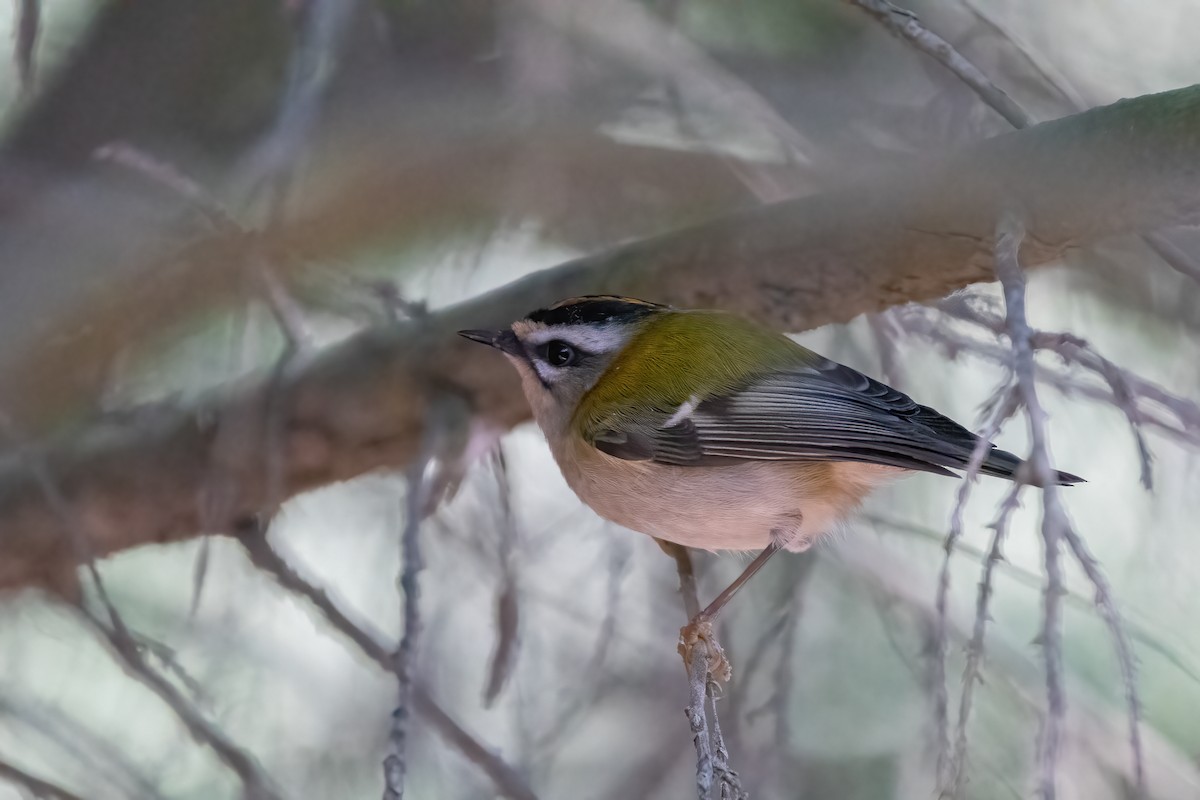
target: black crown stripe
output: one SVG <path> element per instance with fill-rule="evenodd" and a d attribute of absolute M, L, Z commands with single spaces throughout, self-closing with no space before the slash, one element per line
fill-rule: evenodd
<path fill-rule="evenodd" d="M 664 308 L 665 306 L 632 298 L 604 295 L 594 295 L 566 299 L 546 308 L 534 311 L 526 317 L 530 321 L 547 325 L 573 325 L 617 321 L 621 322 L 634 320 Z"/>

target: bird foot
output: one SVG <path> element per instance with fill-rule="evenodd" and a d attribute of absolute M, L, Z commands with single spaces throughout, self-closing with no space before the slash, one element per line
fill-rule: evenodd
<path fill-rule="evenodd" d="M 731 666 L 715 634 L 713 620 L 701 613 L 680 630 L 680 637 L 677 650 L 684 660 L 685 668 L 690 670 L 695 648 L 702 645 L 706 652 L 708 675 L 720 684 L 731 680 L 732 671 Z"/>

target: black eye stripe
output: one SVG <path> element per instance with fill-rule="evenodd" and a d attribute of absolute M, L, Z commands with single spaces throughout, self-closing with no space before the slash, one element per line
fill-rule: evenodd
<path fill-rule="evenodd" d="M 588 354 L 566 341 L 556 339 L 546 342 L 537 349 L 537 356 L 549 365 L 558 368 L 563 368 L 575 365 Z"/>

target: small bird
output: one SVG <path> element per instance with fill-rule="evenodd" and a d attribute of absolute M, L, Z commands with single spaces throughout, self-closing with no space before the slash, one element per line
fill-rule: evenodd
<path fill-rule="evenodd" d="M 917 470 L 955 477 L 951 469 L 966 469 L 979 438 L 957 423 L 884 384 L 808 350 L 783 335 L 734 314 L 712 310 L 683 310 L 632 298 L 600 295 L 571 298 L 533 312 L 501 331 L 465 330 L 459 335 L 500 349 L 518 370 L 531 409 L 570 488 L 599 515 L 628 528 L 672 543 L 709 550 L 762 551 L 743 574 L 693 621 L 684 638 L 712 638 L 708 624 L 729 598 L 778 550 L 804 551 L 857 507 L 874 487 Z M 1012 479 L 1022 462 L 1017 456 L 990 445 L 979 469 L 983 474 Z M 1078 483 L 1082 479 L 1059 471 L 1060 484 Z"/>

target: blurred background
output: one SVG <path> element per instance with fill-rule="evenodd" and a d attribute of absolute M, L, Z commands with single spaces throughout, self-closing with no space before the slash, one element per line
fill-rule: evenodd
<path fill-rule="evenodd" d="M 149 401 L 177 401 L 279 363 L 290 319 L 310 347 L 328 347 L 367 327 L 442 309 L 569 258 L 771 200 L 824 192 L 1012 129 L 944 67 L 895 39 L 863 11 L 837 0 L 374 0 L 21 0 L 0 7 L 0 27 L 13 52 L 0 77 L 0 403 L 13 428 L 34 439 Z M 683 711 L 688 691 L 674 641 L 685 619 L 673 564 L 650 539 L 601 521 L 566 488 L 536 428 L 524 423 L 471 465 L 457 492 L 422 523 L 421 635 L 414 676 L 428 696 L 537 798 L 694 797 L 695 756 Z M 922 474 L 877 493 L 855 519 L 809 554 L 778 557 L 727 610 L 719 632 L 736 670 L 719 705 L 733 764 L 753 797 L 897 800 L 935 796 L 937 678 L 930 664 L 938 577 L 958 483 Z M 281 586 L 234 538 L 212 536 L 124 551 L 98 562 L 105 586 L 151 667 L 290 798 L 379 797 L 397 681 L 298 592 Z M 1154 490 L 1143 487 L 1136 439 L 1119 407 L 1093 399 L 1104 380 L 1046 353 L 1044 394 L 1056 464 L 1090 481 L 1064 493 L 1070 517 L 1108 571 L 1138 659 L 1150 797 L 1200 799 L 1200 603 L 1192 587 L 1200 560 L 1195 445 L 1167 428 L 1144 425 Z M 22 778 L 27 772 L 84 798 L 221 798 L 242 796 L 243 783 L 154 692 L 130 676 L 91 626 L 47 593 L 28 588 L 0 599 L 0 798 L 57 795 Z M 1039 120 L 1200 81 L 1193 40 L 1200 9 L 1192 0 L 1081 2 L 950 0 L 910 8 Z M 1200 289 L 1130 238 L 1083 251 L 1030 277 L 1030 315 L 1037 327 L 1084 337 L 1110 360 L 1191 404 L 1200 383 Z M 1031 490 L 1014 516 L 996 577 L 982 683 L 975 689 L 966 798 L 1031 797 L 1044 685 L 1037 637 L 1041 616 L 1040 504 Z M 400 539 L 407 520 L 404 473 L 374 474 L 291 498 L 269 525 L 270 543 L 357 626 L 390 651 L 401 634 Z M 906 308 L 796 335 L 801 343 L 894 385 L 972 427 L 1007 376 L 1002 341 L 952 308 Z M 1123 686 L 1111 643 L 1083 574 L 1069 566 L 1064 623 L 1067 708 L 1059 796 L 1099 800 L 1133 796 Z M 985 480 L 973 491 L 950 567 L 946 685 L 953 729 L 981 567 L 1005 486 Z M 410 720 L 407 793 L 416 799 L 516 796 L 427 714 Z M 246 269 L 221 234 L 241 228 L 282 242 L 269 274 Z M 737 555 L 695 554 L 702 601 L 713 596 L 745 565 Z M 1005 449 L 1026 452 L 1025 423 L 1017 418 L 997 438 Z M 995 287 L 969 289 L 970 308 L 997 309 Z M 1174 241 L 1200 255 L 1195 235 L 1177 231 Z"/>

